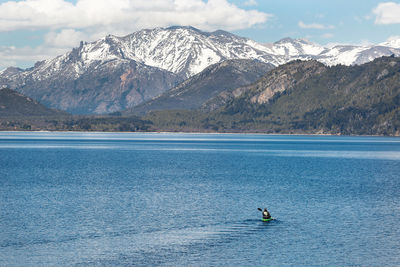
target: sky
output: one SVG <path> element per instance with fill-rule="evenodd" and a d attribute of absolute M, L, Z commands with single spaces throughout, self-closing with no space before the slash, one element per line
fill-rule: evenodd
<path fill-rule="evenodd" d="M 10 66 L 25 68 L 32 67 L 36 61 L 52 58 L 79 46 L 80 40 L 89 42 L 99 39 L 109 34 L 123 36 L 145 28 L 165 27 L 177 25 L 186 26 L 191 25 L 204 31 L 225 30 L 261 43 L 271 43 L 286 37 L 301 38 L 324 45 L 339 44 L 359 44 L 363 45 L 380 43 L 392 38 L 400 38 L 400 1 L 358 0 L 12 0 L 0 0 L 0 70 Z"/>

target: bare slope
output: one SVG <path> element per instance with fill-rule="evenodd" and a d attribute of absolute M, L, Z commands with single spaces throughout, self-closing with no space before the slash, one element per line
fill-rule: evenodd
<path fill-rule="evenodd" d="M 354 66 L 339 66 L 327 67 L 317 61 L 295 61 L 276 68 L 267 73 L 264 77 L 254 84 L 237 89 L 222 103 L 220 108 L 211 112 L 187 111 L 152 112 L 145 117 L 152 121 L 155 128 L 159 130 L 187 130 L 263 132 L 272 133 L 314 133 L 376 135 L 400 135 L 400 58 L 392 57 L 382 57 L 366 64 Z"/>
<path fill-rule="evenodd" d="M 42 116 L 58 116 L 67 115 L 67 113 L 60 111 L 48 108 L 34 100 L 19 93 L 13 90 L 6 88 L 2 88 L 4 89 L 0 89 L 0 117 L 19 117 Z"/>
<path fill-rule="evenodd" d="M 229 60 L 209 66 L 200 73 L 188 79 L 169 91 L 154 99 L 133 108 L 130 112 L 137 114 L 144 114 L 151 110 L 184 109 L 190 110 L 199 108 L 206 102 L 212 98 L 223 92 L 229 92 L 238 87 L 252 83 L 261 77 L 268 71 L 274 67 L 272 64 L 268 64 L 255 60 Z"/>

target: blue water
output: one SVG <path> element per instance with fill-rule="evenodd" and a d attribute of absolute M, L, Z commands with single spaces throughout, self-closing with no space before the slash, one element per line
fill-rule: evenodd
<path fill-rule="evenodd" d="M 316 266 L 400 266 L 400 138 L 363 137 L 299 136 L 184 134 L 61 133 L 18 133 L 2 132 L 0 136 L 0 266 L 153 266 Z M 276 220 L 268 223 L 262 222 L 258 207 L 267 207 Z"/>

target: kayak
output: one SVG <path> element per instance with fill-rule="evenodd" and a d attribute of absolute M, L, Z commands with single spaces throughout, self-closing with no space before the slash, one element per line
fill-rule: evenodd
<path fill-rule="evenodd" d="M 272 218 L 266 219 L 262 218 L 261 220 L 264 222 L 267 222 L 275 219 Z"/>

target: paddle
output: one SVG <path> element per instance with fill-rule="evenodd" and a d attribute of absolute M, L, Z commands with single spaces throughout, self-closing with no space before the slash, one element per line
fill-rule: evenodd
<path fill-rule="evenodd" d="M 262 211 L 262 209 L 260 208 L 257 209 L 260 211 Z"/>

